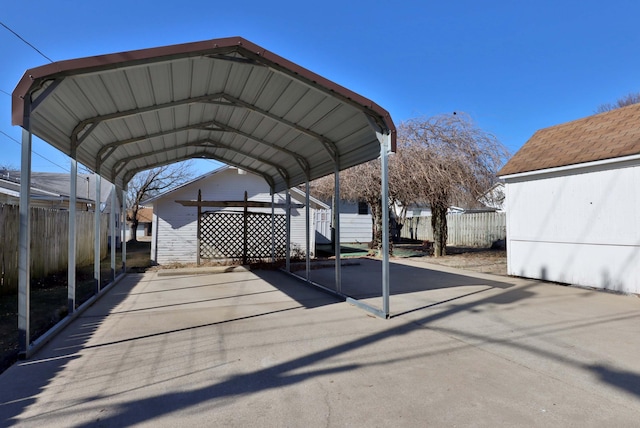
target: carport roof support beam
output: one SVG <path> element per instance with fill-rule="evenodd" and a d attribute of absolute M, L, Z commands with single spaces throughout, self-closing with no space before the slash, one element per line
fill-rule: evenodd
<path fill-rule="evenodd" d="M 259 162 L 270 166 L 277 170 L 281 177 L 288 182 L 289 178 L 287 171 L 280 166 L 264 158 L 247 154 L 230 146 L 207 138 L 206 140 L 183 144 L 178 146 L 171 147 L 155 151 L 153 154 L 168 152 L 183 147 L 197 147 L 219 149 L 227 150 L 255 160 Z M 134 160 L 141 159 L 152 155 L 148 153 L 144 153 L 144 154 L 128 157 L 117 162 L 114 166 L 112 172 L 115 176 L 127 163 Z"/>
<path fill-rule="evenodd" d="M 75 127 L 72 133 L 72 142 L 76 149 L 91 133 L 102 122 L 134 116 L 145 113 L 174 107 L 187 104 L 192 104 L 220 98 L 222 94 L 213 94 L 204 96 L 180 100 L 162 104 L 128 110 L 129 111 L 116 112 L 86 119 L 78 123 Z"/>
<path fill-rule="evenodd" d="M 388 113 L 372 101 L 239 37 L 235 37 L 118 53 L 58 62 L 31 69 L 24 74 L 13 93 L 12 123 L 23 127 L 27 116 L 31 121 L 31 132 L 70 156 L 78 146 L 77 160 L 97 170 L 114 151 L 109 145 L 138 138 L 142 135 L 174 134 L 191 123 L 217 120 L 233 127 L 237 116 L 230 109 L 245 109 L 289 128 L 293 134 L 287 138 L 296 161 L 304 173 L 287 168 L 292 180 L 288 183 L 278 177 L 274 183 L 276 191 L 304 183 L 306 178 L 315 179 L 328 173 L 327 162 L 318 158 L 317 147 L 298 137 L 303 135 L 321 142 L 326 157 L 334 160 L 344 154 L 347 161 L 339 166 L 345 168 L 373 159 L 375 152 L 372 148 L 374 130 L 391 133 L 393 146 L 395 128 Z M 250 124 L 240 130 L 256 141 L 264 137 L 271 126 L 266 122 L 255 127 Z M 130 165 L 117 176 L 105 177 L 123 188 L 126 184 L 125 176 L 130 177 L 129 169 L 136 169 L 139 165 Z M 219 109 L 185 108 L 190 105 L 209 103 L 224 106 Z M 153 143 L 142 141 L 135 153 L 142 151 L 153 152 Z M 144 169 L 159 166 L 163 161 L 149 157 Z M 246 145 L 242 150 L 262 153 L 264 149 L 255 145 Z M 161 113 L 167 120 L 145 117 L 151 112 Z M 28 107 L 28 101 L 37 101 L 37 110 L 33 114 Z M 315 129 L 332 129 L 330 139 Z M 363 125 L 363 116 L 373 124 L 368 130 Z"/>
<path fill-rule="evenodd" d="M 334 143 L 327 138 L 312 131 L 304 127 L 255 106 L 251 104 L 225 94 L 223 98 L 234 104 L 245 108 L 260 114 L 273 120 L 283 124 L 298 131 L 319 141 L 322 143 L 334 162 L 336 161 L 338 153 L 335 143 Z"/>

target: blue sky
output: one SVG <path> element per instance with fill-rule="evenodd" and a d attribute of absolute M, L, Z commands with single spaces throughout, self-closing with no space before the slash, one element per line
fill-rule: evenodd
<path fill-rule="evenodd" d="M 178 1 L 114 0 L 103 2 L 58 0 L 54 2 L 5 0 L 0 15 L 1 20 L 54 61 L 221 37 L 240 36 L 375 101 L 389 111 L 397 124 L 409 118 L 459 111 L 467 112 L 484 130 L 494 133 L 514 154 L 536 130 L 593 114 L 598 105 L 640 90 L 640 33 L 637 29 L 640 3 L 635 0 L 542 0 L 517 2 L 502 0 L 415 1 L 361 0 L 312 2 L 290 1 Z M 20 166 L 20 129 L 11 125 L 9 95 L 26 69 L 46 64 L 47 60 L 0 26 L 0 165 Z M 34 141 L 33 170 L 61 172 L 69 169 L 69 159 L 40 141 Z M 198 172 L 204 172 L 214 164 L 198 160 Z"/>

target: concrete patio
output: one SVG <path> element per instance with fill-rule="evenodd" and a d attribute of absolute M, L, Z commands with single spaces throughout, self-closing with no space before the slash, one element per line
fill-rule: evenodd
<path fill-rule="evenodd" d="M 239 426 L 243 427 L 316 426 L 637 426 L 640 414 L 640 300 L 635 296 L 624 296 L 534 281 L 466 272 L 405 259 L 391 264 L 391 320 L 382 320 L 278 271 L 240 271 L 213 274 L 160 276 L 157 272 L 129 275 L 31 359 L 17 363 L 0 376 L 0 426 Z M 379 300 L 379 261 L 364 260 L 343 267 L 344 291 L 375 305 Z M 313 269 L 312 280 L 331 285 L 333 269 Z"/>

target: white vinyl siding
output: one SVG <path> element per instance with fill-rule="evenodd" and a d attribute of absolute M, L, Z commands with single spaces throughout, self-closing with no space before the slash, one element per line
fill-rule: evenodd
<path fill-rule="evenodd" d="M 347 214 L 340 214 L 340 243 L 367 243 L 372 241 L 372 219 L 371 215 Z"/>
<path fill-rule="evenodd" d="M 229 168 L 182 187 L 154 201 L 154 217 L 152 249 L 152 257 L 157 264 L 178 263 L 194 263 L 198 260 L 196 256 L 197 242 L 197 207 L 185 207 L 175 202 L 177 200 L 196 200 L 199 188 L 202 193 L 202 200 L 229 201 L 243 201 L 245 189 L 250 201 L 272 202 L 267 183 L 260 177 L 249 173 L 239 174 L 237 169 Z M 305 232 L 305 208 L 293 208 L 291 215 L 291 245 L 303 251 L 306 247 Z M 287 203 L 285 193 L 275 195 L 274 203 L 279 204 Z M 251 211 L 271 213 L 271 207 L 267 208 L 251 208 Z M 204 207 L 202 211 L 217 211 L 223 208 Z M 284 208 L 276 208 L 275 214 L 285 214 Z M 224 208 L 225 211 L 242 211 L 242 208 Z M 314 227 L 311 222 L 309 235 L 314 236 Z M 314 248 L 312 239 L 311 244 L 312 253 Z"/>
<path fill-rule="evenodd" d="M 506 179 L 507 206 L 508 273 L 513 275 L 634 293 L 640 293 L 640 166 L 636 164 L 616 169 L 614 164 L 608 167 L 592 167 L 562 173 L 533 175 L 516 179 Z"/>

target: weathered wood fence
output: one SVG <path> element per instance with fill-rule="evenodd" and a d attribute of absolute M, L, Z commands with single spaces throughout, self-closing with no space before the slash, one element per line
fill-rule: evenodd
<path fill-rule="evenodd" d="M 67 270 L 68 264 L 68 245 L 69 213 L 65 211 L 39 208 L 31 208 L 31 279 L 42 278 L 50 274 Z M 0 294 L 6 294 L 17 290 L 18 282 L 18 256 L 19 206 L 0 204 Z M 80 211 L 76 213 L 76 266 L 83 266 L 93 263 L 94 247 L 94 212 Z M 101 214 L 101 258 L 107 256 L 108 222 L 109 218 L 107 214 Z"/>
<path fill-rule="evenodd" d="M 448 237 L 447 245 L 458 246 L 476 247 L 480 248 L 487 247 L 491 247 L 493 243 L 499 240 L 506 239 L 506 213 L 495 213 L 447 214 Z M 405 223 L 401 230 L 401 237 L 404 238 L 426 241 L 426 240 L 433 241 L 433 234 L 431 224 L 431 216 L 421 216 L 419 217 L 407 218 Z"/>

